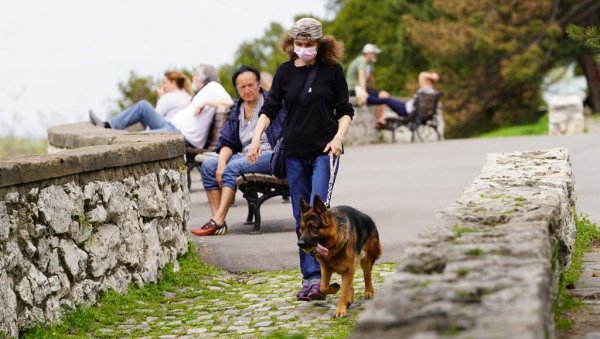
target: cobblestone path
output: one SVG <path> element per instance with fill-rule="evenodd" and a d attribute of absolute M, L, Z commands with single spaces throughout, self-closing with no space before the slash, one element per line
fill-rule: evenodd
<path fill-rule="evenodd" d="M 341 319 L 332 318 L 337 302 L 337 296 L 328 296 L 328 300 L 323 302 L 295 302 L 295 295 L 299 287 L 299 273 L 295 271 L 263 272 L 248 274 L 229 274 L 198 278 L 205 279 L 202 289 L 181 288 L 171 292 L 163 292 L 163 297 L 159 309 L 144 302 L 138 302 L 134 305 L 124 306 L 120 321 L 96 330 L 87 336 L 101 338 L 199 338 L 222 337 L 246 338 L 267 337 L 273 334 L 295 335 L 300 334 L 310 338 L 337 338 L 346 336 L 349 326 L 352 327 L 359 313 L 364 307 L 364 283 L 362 277 L 362 270 L 358 269 L 354 280 L 355 300 L 349 311 L 349 317 Z M 384 263 L 375 265 L 373 277 L 376 291 L 381 284 L 384 276 L 394 270 L 395 264 Z M 333 282 L 340 282 L 339 277 L 334 275 Z"/>

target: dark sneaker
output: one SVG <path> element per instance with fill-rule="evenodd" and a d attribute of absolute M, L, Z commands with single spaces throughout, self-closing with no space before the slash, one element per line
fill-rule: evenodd
<path fill-rule="evenodd" d="M 198 236 L 222 235 L 226 234 L 228 230 L 227 225 L 225 222 L 223 226 L 218 226 L 216 222 L 212 219 L 210 219 L 206 224 L 201 227 L 202 228 L 192 230 L 191 233 Z"/>
<path fill-rule="evenodd" d="M 89 117 L 90 123 L 91 123 L 96 126 L 106 127 L 105 126 L 105 122 L 96 116 L 93 110 L 89 110 Z"/>
<path fill-rule="evenodd" d="M 326 296 L 320 291 L 320 283 L 318 283 L 310 286 L 308 293 L 308 297 L 310 301 L 321 300 L 326 300 Z"/>
<path fill-rule="evenodd" d="M 297 293 L 297 296 L 296 300 L 299 301 L 310 301 L 309 296 L 308 298 L 309 286 L 307 285 L 303 285 L 302 289 Z"/>

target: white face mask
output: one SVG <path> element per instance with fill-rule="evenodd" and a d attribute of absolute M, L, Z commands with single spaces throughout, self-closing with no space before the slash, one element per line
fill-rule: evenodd
<path fill-rule="evenodd" d="M 294 46 L 294 51 L 302 61 L 307 62 L 312 60 L 316 57 L 317 53 L 317 46 L 304 48 L 298 46 Z"/>

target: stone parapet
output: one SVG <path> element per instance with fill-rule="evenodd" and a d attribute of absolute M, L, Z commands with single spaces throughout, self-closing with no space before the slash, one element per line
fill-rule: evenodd
<path fill-rule="evenodd" d="M 348 146 L 357 145 L 362 145 L 380 142 L 379 132 L 375 128 L 375 119 L 373 107 L 363 106 L 354 106 L 355 111 L 352 123 L 344 142 L 344 145 Z"/>
<path fill-rule="evenodd" d="M 438 215 L 435 222 L 414 242 L 405 247 L 395 273 L 388 278 L 360 318 L 352 338 L 440 338 L 450 335 L 460 338 L 550 338 L 554 337 L 553 308 L 559 275 L 568 263 L 573 245 L 575 229 L 573 217 L 575 202 L 574 181 L 567 149 L 551 149 L 538 151 L 488 155 L 488 160 L 481 173 L 453 204 Z"/>
<path fill-rule="evenodd" d="M 177 257 L 187 252 L 187 239 L 190 204 L 183 158 L 183 142 L 180 134 L 126 133 L 92 127 L 88 124 L 73 124 L 49 129 L 50 145 L 62 148 L 73 148 L 55 154 L 6 158 L 0 161 L 0 337 L 17 336 L 19 329 L 57 321 L 63 313 L 82 303 L 94 304 L 99 293 L 108 289 L 124 291 L 131 282 L 142 284 L 157 281 L 165 264 L 176 263 Z"/>

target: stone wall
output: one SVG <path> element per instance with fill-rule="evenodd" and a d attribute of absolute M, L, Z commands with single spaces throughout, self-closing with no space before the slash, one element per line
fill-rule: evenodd
<path fill-rule="evenodd" d="M 187 233 L 189 214 L 189 197 L 183 159 L 183 140 L 178 134 L 133 134 L 96 128 L 86 124 L 53 127 L 49 132 L 50 144 L 58 148 L 76 148 L 49 155 L 14 157 L 0 160 L 0 336 L 17 336 L 19 329 L 58 320 L 64 312 L 82 303 L 95 303 L 99 292 L 109 289 L 124 291 L 131 282 L 142 284 L 157 281 L 165 264 L 176 263 L 176 258 L 187 251 Z"/>
<path fill-rule="evenodd" d="M 505 154 L 490 154 L 482 172 L 451 206 L 440 213 L 433 224 L 414 242 L 405 247 L 396 272 L 388 278 L 360 318 L 352 338 L 439 338 L 450 335 L 461 338 L 554 338 L 553 310 L 558 278 L 569 260 L 574 240 L 574 182 L 568 153 L 564 148 Z"/>
<path fill-rule="evenodd" d="M 362 106 L 354 106 L 355 111 L 352 123 L 344 142 L 344 145 L 348 146 L 355 145 L 362 145 L 380 142 L 379 132 L 375 128 L 375 122 L 374 111 L 372 107 Z"/>

